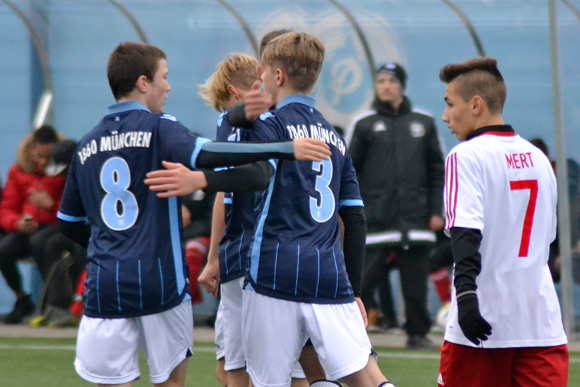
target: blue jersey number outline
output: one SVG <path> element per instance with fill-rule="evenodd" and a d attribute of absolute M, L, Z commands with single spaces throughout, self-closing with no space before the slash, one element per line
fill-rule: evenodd
<path fill-rule="evenodd" d="M 323 160 L 319 162 L 312 162 L 312 169 L 318 172 L 322 171 L 322 173 L 316 177 L 315 189 L 320 195 L 320 200 L 310 195 L 310 212 L 313 219 L 319 223 L 323 223 L 329 220 L 334 214 L 336 201 L 333 193 L 329 186 L 332 180 L 333 174 L 333 165 L 331 160 Z"/>
<path fill-rule="evenodd" d="M 139 207 L 136 199 L 133 193 L 128 190 L 131 182 L 131 173 L 128 165 L 126 161 L 119 157 L 112 157 L 103 164 L 100 175 L 100 179 L 101 187 L 105 190 L 106 194 L 101 203 L 101 217 L 104 223 L 111 229 L 117 231 L 121 231 L 131 228 L 136 222 L 139 212 Z"/>

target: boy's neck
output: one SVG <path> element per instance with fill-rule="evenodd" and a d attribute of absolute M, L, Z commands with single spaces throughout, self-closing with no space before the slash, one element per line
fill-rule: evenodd
<path fill-rule="evenodd" d="M 276 105 L 280 103 L 283 99 L 293 94 L 302 94 L 307 95 L 306 93 L 299 91 L 295 90 L 294 88 L 288 87 L 282 87 L 278 89 L 278 92 L 276 96 L 274 96 L 275 103 Z"/>

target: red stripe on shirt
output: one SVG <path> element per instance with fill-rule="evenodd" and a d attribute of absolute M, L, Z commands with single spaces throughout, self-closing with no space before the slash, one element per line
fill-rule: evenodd
<path fill-rule="evenodd" d="M 452 227 L 454 227 L 455 223 L 456 215 L 456 211 L 458 195 L 458 170 L 457 155 L 455 152 L 454 156 L 455 174 L 454 180 L 455 182 L 455 195 L 454 199 L 453 216 L 453 222 Z"/>
<path fill-rule="evenodd" d="M 515 136 L 517 135 L 513 132 L 508 132 L 492 131 L 488 131 L 490 132 L 485 132 L 480 135 L 493 135 L 497 136 L 510 137 Z"/>

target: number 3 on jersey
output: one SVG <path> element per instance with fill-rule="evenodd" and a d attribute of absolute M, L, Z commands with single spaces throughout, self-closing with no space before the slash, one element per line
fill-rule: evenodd
<path fill-rule="evenodd" d="M 126 230 L 134 225 L 138 216 L 139 210 L 137 201 L 133 193 L 127 190 L 131 182 L 131 175 L 129 167 L 124 159 L 118 157 L 114 157 L 107 160 L 103 165 L 100 176 L 100 181 L 102 188 L 107 192 L 101 203 L 101 216 L 105 224 L 110 228 L 116 231 Z"/>
<path fill-rule="evenodd" d="M 527 257 L 530 243 L 530 239 L 534 217 L 538 192 L 538 180 L 519 180 L 517 181 L 510 181 L 510 190 L 519 190 L 530 189 L 530 196 L 525 215 L 520 246 L 518 257 Z"/>
<path fill-rule="evenodd" d="M 313 219 L 320 223 L 328 221 L 334 213 L 335 207 L 335 200 L 334 195 L 329 186 L 332 180 L 333 172 L 333 166 L 331 160 L 322 160 L 321 162 L 312 162 L 312 169 L 318 172 L 322 171 L 322 173 L 316 177 L 315 190 L 320 194 L 320 199 L 310 196 L 310 212 Z"/>

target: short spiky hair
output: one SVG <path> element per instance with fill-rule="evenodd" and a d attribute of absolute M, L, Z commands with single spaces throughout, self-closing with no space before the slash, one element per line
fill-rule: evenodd
<path fill-rule="evenodd" d="M 249 91 L 254 83 L 259 79 L 257 71 L 258 61 L 254 58 L 248 55 L 241 53 L 232 53 L 227 55 L 224 61 L 218 63 L 216 70 L 206 81 L 205 83 L 197 86 L 199 90 L 198 95 L 205 101 L 207 106 L 213 106 L 219 113 L 225 110 L 224 105 L 230 95 L 227 88 L 230 85 L 242 90 Z"/>
<path fill-rule="evenodd" d="M 261 59 L 263 67 L 269 66 L 282 69 L 287 73 L 289 84 L 297 91 L 305 93 L 309 93 L 314 87 L 322 68 L 325 52 L 324 44 L 319 38 L 313 35 L 300 32 L 288 32 L 272 40 L 266 47 Z"/>
<path fill-rule="evenodd" d="M 167 59 L 165 52 L 157 46 L 138 42 L 123 42 L 117 46 L 110 56 L 107 67 L 107 74 L 111 90 L 116 100 L 118 100 L 130 94 L 135 87 L 137 80 L 143 75 L 152 81 L 158 69 L 160 59 Z"/>
<path fill-rule="evenodd" d="M 258 54 L 259 58 L 257 59 L 260 59 L 268 43 L 279 36 L 289 32 L 293 32 L 293 30 L 289 29 L 280 29 L 278 30 L 274 30 L 267 33 L 263 36 L 261 40 Z"/>
<path fill-rule="evenodd" d="M 443 67 L 440 71 L 440 80 L 448 84 L 452 82 L 456 82 L 456 92 L 464 101 L 468 101 L 475 96 L 478 95 L 484 100 L 491 114 L 501 113 L 507 96 L 507 89 L 502 75 L 497 66 L 497 59 L 489 57 L 479 57 L 467 60 L 463 63 L 449 64 Z"/>

